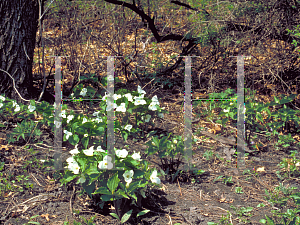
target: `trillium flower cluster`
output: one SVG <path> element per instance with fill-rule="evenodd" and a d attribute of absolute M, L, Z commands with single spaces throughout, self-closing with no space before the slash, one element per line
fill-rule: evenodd
<path fill-rule="evenodd" d="M 73 155 L 66 160 L 68 164 L 65 168 L 69 169 L 74 174 L 79 174 L 80 170 L 80 167 L 75 158 L 76 155 L 80 154 L 80 151 L 78 149 L 78 145 L 76 145 L 74 149 L 68 152 Z M 104 159 L 98 163 L 98 168 L 102 170 L 107 169 L 112 169 L 113 167 L 112 159 L 110 156 L 106 155 L 102 158 Z M 94 156 L 94 152 L 101 152 L 106 154 L 106 151 L 101 148 L 101 146 L 98 146 L 95 151 L 94 149 L 94 145 L 89 148 L 81 151 L 85 154 L 83 155 L 90 157 Z M 134 170 L 128 170 L 124 172 L 123 176 L 126 183 L 127 188 L 132 181 L 132 178 L 134 174 Z M 116 149 L 115 152 L 116 156 L 119 158 L 120 162 L 124 160 L 128 155 L 128 151 L 125 149 L 120 150 Z M 160 184 L 160 180 L 157 176 L 157 172 L 158 171 L 154 170 L 151 175 L 150 178 L 151 182 L 158 184 Z M 129 157 L 137 161 L 141 161 L 142 160 L 140 154 L 135 152 Z"/>
<path fill-rule="evenodd" d="M 113 102 L 106 99 L 110 99 L 106 93 L 102 99 L 107 104 L 100 103 L 100 108 L 104 109 L 92 114 L 94 118 L 89 118 L 88 116 L 76 115 L 71 111 L 71 115 L 67 115 L 67 105 L 59 105 L 62 109 L 59 115 L 60 120 L 54 121 L 54 125 L 58 128 L 64 124 L 65 126 L 63 130 L 65 142 L 67 140 L 76 147 L 68 152 L 72 155 L 66 159 L 66 167 L 67 171 L 62 182 L 67 183 L 77 178 L 77 183 L 84 183 L 88 181 L 88 186 L 97 181 L 101 184 L 107 184 L 107 191 L 111 191 L 109 184 L 106 177 L 110 173 L 115 173 L 114 176 L 118 185 L 118 174 L 113 171 L 109 171 L 115 166 L 122 171 L 121 175 L 126 183 L 126 187 L 129 188 L 131 193 L 138 191 L 145 187 L 150 181 L 156 184 L 161 184 L 156 170 L 149 170 L 147 162 L 142 160 L 139 152 L 135 152 L 130 155 L 126 149 L 115 149 L 115 155 L 116 157 L 114 161 L 101 146 L 96 147 L 98 143 L 92 137 L 104 135 L 106 125 L 105 106 L 107 111 L 114 109 L 116 112 L 133 114 L 133 110 L 145 118 L 146 123 L 150 121 L 151 115 L 147 114 L 148 110 L 156 111 L 160 110 L 159 104 L 157 96 L 152 97 L 152 100 L 144 99 L 146 93 L 139 85 L 137 91 L 132 94 L 128 93 L 124 94 L 116 94 L 112 95 Z M 42 109 L 43 122 L 47 123 L 53 127 L 53 108 L 58 109 L 55 103 L 52 107 L 43 103 L 39 107 L 33 100 L 28 106 L 27 113 L 32 113 L 36 110 L 38 111 Z M 119 129 L 123 129 L 122 133 L 129 134 L 123 131 L 136 132 L 132 125 L 125 123 L 123 127 L 119 122 L 117 126 Z M 12 107 L 16 113 L 25 107 L 22 105 L 21 107 L 14 101 L 12 101 Z M 90 88 L 83 88 L 80 93 L 81 96 L 86 96 Z M 0 109 L 3 105 L 2 101 L 5 101 L 5 97 L 0 96 Z M 90 195 L 92 194 L 89 187 L 84 190 Z M 83 150 L 78 148 L 79 142 L 83 146 Z M 124 187 L 122 182 L 116 188 Z M 90 175 L 97 174 L 97 177 Z M 121 102 L 122 98 L 126 102 Z"/>
<path fill-rule="evenodd" d="M 13 103 L 12 107 L 17 107 L 13 110 L 16 112 L 20 111 L 20 106 L 15 102 L 17 101 L 12 101 L 12 105 Z M 3 96 L 4 100 L 5 100 L 5 99 Z"/>
<path fill-rule="evenodd" d="M 108 97 L 109 97 L 106 92 L 102 99 L 106 104 L 106 112 L 113 109 L 117 112 L 125 113 L 127 111 L 127 107 L 129 107 L 129 112 L 132 113 L 132 106 L 144 105 L 147 103 L 143 96 L 147 93 L 139 86 L 137 87 L 138 96 L 134 96 L 133 97 L 131 93 L 127 93 L 123 95 L 119 94 L 113 94 L 112 98 L 115 102 L 107 101 Z M 105 115 L 100 115 L 100 111 L 92 113 L 96 118 L 91 119 L 78 115 L 78 120 L 83 124 L 88 123 L 86 122 L 102 123 L 105 118 Z M 71 144 L 75 144 L 79 142 L 72 143 L 75 139 L 79 140 L 77 134 L 74 134 L 75 128 L 67 126 L 64 130 L 64 140 L 69 140 Z M 74 120 L 74 115 L 66 115 L 66 110 L 62 110 L 59 116 L 64 119 L 61 121 L 54 121 L 54 123 L 57 128 L 61 126 L 66 120 L 67 124 L 68 124 Z M 157 96 L 153 96 L 149 105 L 148 108 L 153 111 L 158 111 L 159 102 Z M 152 116 L 148 114 L 143 112 L 139 111 L 142 117 L 142 120 L 148 123 Z M 126 126 L 121 126 L 121 123 L 116 129 L 120 130 L 122 128 L 130 132 L 133 126 L 127 123 Z M 89 138 L 89 125 L 87 125 L 86 128 L 88 132 L 81 134 L 85 138 Z M 116 101 L 125 97 L 128 101 L 117 104 Z M 130 107 L 125 105 L 129 102 L 133 103 Z M 81 94 L 85 94 L 87 90 L 83 89 Z M 158 112 L 158 116 L 162 118 L 163 114 Z M 97 128 L 96 124 L 94 124 L 94 128 Z M 72 135 L 73 137 L 70 141 L 69 139 Z M 123 136 L 123 138 L 127 139 L 127 136 Z M 131 132 L 135 132 L 135 128 L 134 130 Z M 124 132 L 122 135 L 126 135 Z M 54 107 L 56 106 L 54 102 Z M 75 123 L 78 121 L 74 122 Z"/>
<path fill-rule="evenodd" d="M 89 118 L 88 115 L 76 115 L 71 110 L 72 115 L 68 115 L 67 105 L 59 105 L 62 109 L 59 115 L 60 119 L 58 121 L 54 120 L 54 125 L 58 128 L 64 125 L 63 134 L 64 132 L 64 141 L 68 141 L 76 147 L 70 151 L 71 156 L 66 161 L 66 167 L 68 170 L 65 175 L 64 182 L 69 182 L 74 179 L 79 178 L 77 182 L 84 183 L 87 179 L 90 183 L 97 180 L 101 183 L 108 172 L 112 173 L 115 171 L 106 171 L 114 168 L 114 163 L 117 169 L 123 169 L 123 177 L 127 187 L 133 187 L 137 190 L 150 181 L 159 185 L 160 180 L 157 176 L 157 171 L 150 171 L 146 165 L 147 163 L 141 159 L 140 153 L 136 152 L 130 155 L 126 149 L 115 150 L 116 157 L 113 161 L 111 156 L 107 155 L 107 152 L 97 145 L 93 137 L 104 135 L 106 124 L 106 119 L 105 110 L 108 111 L 112 109 L 120 113 L 129 113 L 144 116 L 146 122 L 150 122 L 152 113 L 146 114 L 149 110 L 161 112 L 157 96 L 152 97 L 151 101 L 143 96 L 147 93 L 138 85 L 137 92 L 129 93 L 120 93 L 112 95 L 111 98 L 106 94 L 102 99 L 107 104 L 100 103 L 100 111 L 92 113 L 93 118 Z M 51 107 L 47 104 L 36 105 L 34 101 L 30 101 L 30 103 L 26 109 L 28 114 L 33 112 L 42 110 L 43 122 L 48 124 L 49 126 L 53 126 L 53 107 L 58 110 L 56 103 Z M 122 134 L 128 134 L 128 132 L 136 132 L 132 125 L 127 122 L 122 126 L 120 121 L 117 125 L 120 130 L 123 129 Z M 17 112 L 24 109 L 24 105 L 20 106 L 13 100 L 11 109 Z M 90 94 L 89 88 L 83 88 L 80 92 L 81 97 Z M 3 105 L 2 101 L 5 101 L 5 97 L 0 96 L 0 109 Z M 96 178 L 90 175 L 94 173 L 99 173 L 99 177 Z M 145 181 L 136 186 L 135 182 L 140 182 L 139 179 Z M 78 145 L 80 143 L 83 149 L 79 150 Z M 141 169 L 144 175 L 140 175 Z"/>
<path fill-rule="evenodd" d="M 138 85 L 138 90 L 139 96 L 137 96 L 133 97 L 130 93 L 125 94 L 122 96 L 126 97 L 129 102 L 133 102 L 133 103 L 135 106 L 140 105 L 144 105 L 147 103 L 144 99 L 144 95 L 147 93 L 139 86 Z M 118 112 L 126 112 L 126 107 L 125 103 L 121 103 L 119 106 L 115 103 L 114 103 L 107 101 L 109 96 L 105 91 L 105 96 L 101 99 L 107 103 L 107 109 L 105 110 L 109 111 L 114 108 Z M 157 96 L 155 95 L 152 99 L 152 101 L 149 106 L 148 108 L 153 111 L 155 111 L 157 110 L 157 106 L 159 106 L 159 102 Z M 119 94 L 114 94 L 113 96 L 113 100 L 115 101 L 123 97 Z M 159 115 L 162 116 L 162 115 L 163 114 Z"/>

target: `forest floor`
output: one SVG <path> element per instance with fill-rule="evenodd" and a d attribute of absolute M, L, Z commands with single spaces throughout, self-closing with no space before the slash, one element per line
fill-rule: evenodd
<path fill-rule="evenodd" d="M 217 223 L 223 220 L 223 224 L 260 224 L 259 219 L 265 219 L 265 215 L 272 216 L 271 210 L 276 209 L 276 205 L 272 205 L 266 198 L 265 189 L 270 193 L 274 193 L 274 187 L 282 183 L 286 186 L 299 188 L 299 179 L 280 180 L 275 172 L 280 170 L 278 166 L 282 159 L 288 157 L 288 153 L 274 149 L 270 143 L 259 136 L 259 141 L 270 147 L 255 151 L 245 158 L 246 168 L 236 169 L 236 158 L 225 152 L 224 147 L 212 139 L 194 135 L 201 140 L 192 148 L 194 153 L 192 163 L 196 165 L 196 169 L 205 171 L 202 175 L 194 176 L 183 171 L 183 164 L 179 167 L 183 172 L 172 183 L 168 177 L 161 177 L 161 188 L 156 188 L 147 194 L 147 198 L 142 201 L 143 207 L 150 210 L 150 212 L 138 218 L 132 218 L 124 224 L 207 224 L 208 221 Z M 54 140 L 45 129 L 41 137 L 44 145 L 30 144 L 31 152 L 24 148 L 24 143 L 7 144 L 6 135 L 13 127 L 0 129 L 0 151 L 1 161 L 5 161 L 5 168 L 1 171 L 2 177 L 15 181 L 17 176 L 29 176 L 26 182 L 34 184 L 32 188 L 26 188 L 21 192 L 13 189 L 2 192 L 0 204 L 0 223 L 8 225 L 13 224 L 27 224 L 32 216 L 39 215 L 31 220 L 43 224 L 69 224 L 78 224 L 72 221 L 84 223 L 79 217 L 83 217 L 88 220 L 96 214 L 93 224 L 120 224 L 117 220 L 108 214 L 115 211 L 111 203 L 106 204 L 103 210 L 96 206 L 97 199 L 90 199 L 85 193 L 80 195 L 81 186 L 74 183 L 61 187 L 59 181 L 53 178 L 53 173 L 42 170 L 34 161 L 34 157 L 38 161 L 52 156 L 49 148 Z M 170 114 L 165 116 L 163 121 L 157 122 L 157 125 L 149 130 L 156 130 L 160 133 L 172 132 L 182 136 L 184 126 L 178 125 L 183 122 L 181 103 L 175 100 L 169 100 L 165 97 L 161 102 L 162 106 L 166 106 Z M 116 145 L 121 148 L 125 144 L 129 146 L 130 152 L 141 152 L 142 158 L 147 157 L 143 153 L 146 147 L 145 141 L 133 142 L 133 138 L 129 136 L 127 143 L 117 141 Z M 146 159 L 159 171 L 161 164 L 160 158 L 155 154 Z M 204 157 L 204 153 L 211 150 L 214 154 L 209 158 Z M 64 144 L 64 154 L 74 147 Z M 161 91 L 160 96 L 174 96 L 165 92 Z M 200 125 L 201 121 L 193 125 L 193 131 Z M 289 201 L 284 207 L 289 208 L 293 207 Z M 242 193 L 237 193 L 236 187 L 241 187 Z M 264 204 L 264 207 L 256 207 L 260 204 Z M 242 173 L 248 169 L 250 173 Z M 228 161 L 220 159 L 225 157 Z M 248 207 L 253 207 L 247 212 Z"/>

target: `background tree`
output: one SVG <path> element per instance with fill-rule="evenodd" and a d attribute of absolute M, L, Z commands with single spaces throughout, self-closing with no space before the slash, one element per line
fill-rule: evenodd
<path fill-rule="evenodd" d="M 4 93 L 6 97 L 17 100 L 17 102 L 25 103 L 25 101 L 21 100 L 19 96 L 14 89 L 13 80 L 7 73 L 13 77 L 15 82 L 15 86 L 23 98 L 28 99 L 35 99 L 39 93 L 33 86 L 32 68 L 33 60 L 39 16 L 39 5 L 38 0 L 11 0 L 9 1 L 0 1 L 0 69 L 1 69 L 7 72 L 0 71 L 0 94 Z M 41 2 L 42 9 L 45 1 L 41 1 Z M 51 97 L 47 92 L 46 97 Z"/>

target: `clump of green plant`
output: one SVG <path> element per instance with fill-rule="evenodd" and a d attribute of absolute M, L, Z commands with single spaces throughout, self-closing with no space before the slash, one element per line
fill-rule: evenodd
<path fill-rule="evenodd" d="M 295 94 L 288 96 L 274 97 L 274 101 L 267 103 L 257 102 L 255 92 L 245 88 L 246 93 L 245 94 L 246 98 L 245 103 L 245 129 L 251 131 L 247 133 L 245 140 L 249 146 L 252 138 L 256 138 L 252 135 L 255 132 L 259 133 L 263 131 L 270 139 L 272 134 L 274 138 L 278 138 L 278 141 L 275 141 L 275 147 L 280 148 L 286 148 L 296 143 L 299 147 L 300 143 L 297 144 L 290 134 L 284 136 L 283 132 L 291 133 L 291 126 L 294 132 L 300 131 L 300 111 L 294 110 L 288 107 L 288 103 L 294 100 L 296 96 Z M 206 116 L 206 120 L 221 124 L 224 128 L 228 123 L 232 124 L 236 124 L 237 120 L 237 96 L 233 89 L 227 89 L 226 91 L 219 93 L 213 93 L 208 96 L 212 101 L 215 99 L 224 99 L 224 101 L 213 102 L 197 102 L 201 105 L 200 109 L 196 107 L 196 112 L 203 116 L 204 115 Z"/>
<path fill-rule="evenodd" d="M 232 185 L 233 184 L 232 177 L 233 176 L 226 176 L 220 175 L 222 176 L 219 176 L 215 179 L 212 181 L 214 182 L 222 178 L 223 179 L 223 183 L 226 185 Z"/>
<path fill-rule="evenodd" d="M 92 217 L 88 220 L 85 218 L 81 216 L 79 216 L 82 221 L 83 219 L 84 225 L 94 225 L 96 224 L 92 222 L 95 220 L 96 216 L 96 215 Z M 82 223 L 74 220 L 73 223 L 73 225 L 82 225 Z M 68 222 L 64 222 L 65 225 L 66 223 L 66 225 L 70 223 Z"/>
<path fill-rule="evenodd" d="M 130 208 L 133 205 L 140 204 L 138 198 L 146 198 L 144 190 L 149 185 L 160 184 L 159 174 L 156 169 L 150 169 L 147 162 L 141 159 L 140 154 L 135 152 L 129 155 L 127 149 L 115 149 L 115 156 L 108 154 L 106 147 L 106 140 L 95 141 L 92 137 L 99 136 L 103 136 L 107 128 L 107 124 L 106 111 L 111 111 L 115 109 L 115 114 L 119 115 L 121 119 L 115 121 L 114 125 L 115 131 L 120 132 L 125 142 L 129 134 L 135 134 L 139 132 L 138 123 L 148 123 L 152 117 L 158 116 L 162 117 L 164 112 L 159 106 L 159 102 L 156 95 L 152 99 L 144 98 L 146 92 L 138 85 L 138 90 L 130 93 L 128 90 L 120 90 L 112 96 L 105 94 L 99 106 L 101 109 L 88 116 L 75 114 L 72 110 L 68 116 L 66 110 L 68 106 L 64 105 L 60 114 L 61 120 L 54 121 L 53 114 L 53 110 L 57 108 L 54 103 L 54 107 L 44 102 L 38 104 L 34 101 L 30 99 L 30 105 L 26 106 L 21 104 L 11 103 L 11 100 L 1 96 L 0 101 L 0 114 L 5 110 L 12 114 L 21 113 L 32 115 L 37 114 L 41 115 L 43 119 L 37 122 L 47 125 L 52 129 L 64 125 L 64 132 L 63 141 L 67 141 L 76 148 L 70 151 L 72 157 L 68 158 L 65 164 L 67 169 L 63 177 L 60 181 L 62 185 L 77 180 L 77 184 L 82 184 L 84 191 L 91 197 L 96 194 L 100 194 L 102 203 L 106 201 L 112 201 L 117 212 L 110 214 L 119 219 L 121 223 L 126 222 L 131 216 L 133 212 Z M 123 113 L 135 114 L 136 118 L 136 124 L 130 125 L 129 116 L 124 116 Z M 83 88 L 79 93 L 82 97 L 94 95 L 87 88 Z M 144 215 L 149 210 L 142 210 L 135 215 L 137 216 Z M 115 170 L 111 170 L 115 166 Z"/>
<path fill-rule="evenodd" d="M 253 215 L 250 213 L 253 209 L 253 207 L 242 207 L 238 208 L 232 205 L 229 207 L 232 208 L 235 212 L 238 217 L 239 221 L 244 223 L 248 223 L 250 222 L 247 217 L 251 217 Z"/>
<path fill-rule="evenodd" d="M 209 161 L 213 160 L 214 158 L 214 157 L 220 160 L 224 160 L 225 159 L 221 158 L 219 154 L 215 153 L 210 150 L 211 151 L 205 151 L 203 154 L 203 158 L 204 156 L 206 160 Z"/>
<path fill-rule="evenodd" d="M 243 171 L 243 175 L 244 175 L 248 176 L 244 179 L 247 180 L 251 179 L 251 176 L 258 176 L 258 174 L 255 170 L 254 167 L 252 170 L 246 169 L 248 170 Z"/>
<path fill-rule="evenodd" d="M 3 198 L 5 198 L 9 191 L 10 192 L 18 191 L 23 193 L 25 188 L 27 190 L 33 187 L 33 184 L 29 182 L 28 183 L 29 177 L 30 176 L 20 175 L 15 176 L 11 173 L 3 171 L 4 169 L 5 162 L 0 162 L 0 187 L 0 196 Z"/>
<path fill-rule="evenodd" d="M 269 193 L 266 189 L 265 191 L 267 196 L 264 198 L 274 207 L 278 207 L 278 209 L 270 211 L 274 214 L 271 218 L 265 215 L 266 219 L 261 219 L 260 222 L 264 224 L 271 224 L 269 225 L 282 224 L 286 225 L 293 224 L 299 224 L 300 222 L 300 215 L 299 217 L 300 209 L 300 192 L 299 192 L 292 194 L 292 190 L 298 189 L 295 187 L 286 187 L 282 185 L 282 183 L 277 187 L 275 187 L 273 191 Z M 288 201 L 292 201 L 292 209 L 287 209 L 285 213 L 285 209 Z"/>
<path fill-rule="evenodd" d="M 296 156 L 298 152 L 295 150 L 296 151 L 291 151 L 291 158 L 283 158 L 281 162 L 278 165 L 279 167 L 283 169 L 283 171 L 277 171 L 276 173 L 278 177 L 279 178 L 281 179 L 295 177 L 299 177 L 300 173 L 299 169 L 300 167 L 300 159 L 297 159 Z"/>
<path fill-rule="evenodd" d="M 151 138 L 153 139 L 147 143 L 146 143 L 148 147 L 145 151 L 145 153 L 149 156 L 154 154 L 157 153 L 160 158 L 161 162 L 160 166 L 163 172 L 166 176 L 166 179 L 170 180 L 172 182 L 175 180 L 180 172 L 179 167 L 183 162 L 182 163 L 182 158 L 184 155 L 184 141 L 182 136 L 174 136 L 171 141 L 169 139 L 171 135 L 169 132 L 168 136 L 163 135 L 160 135 L 160 138 L 156 136 Z M 194 144 L 196 140 L 193 140 Z"/>
<path fill-rule="evenodd" d="M 28 225 L 33 224 L 40 225 L 40 223 L 32 220 L 34 219 L 40 216 L 41 215 L 35 215 L 31 217 L 30 217 L 29 221 L 25 224 L 22 225 Z"/>

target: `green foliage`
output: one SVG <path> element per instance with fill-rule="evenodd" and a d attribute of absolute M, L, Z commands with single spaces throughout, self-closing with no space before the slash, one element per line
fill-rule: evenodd
<path fill-rule="evenodd" d="M 171 141 L 169 139 L 171 135 L 171 133 L 169 133 L 167 137 L 163 134 L 161 134 L 160 137 L 155 136 L 151 138 L 153 139 L 147 143 L 146 143 L 148 147 L 145 151 L 145 153 L 149 156 L 158 153 L 158 155 L 161 159 L 161 163 L 160 167 L 162 168 L 162 173 L 166 176 L 168 176 L 172 183 L 176 178 L 180 171 L 178 169 L 179 165 L 182 163 L 180 157 L 184 155 L 184 141 L 182 136 L 174 136 Z M 178 156 L 177 160 L 175 160 L 176 155 L 177 156 Z M 196 140 L 193 140 L 194 144 Z"/>
<path fill-rule="evenodd" d="M 212 181 L 214 182 L 222 178 L 223 179 L 223 183 L 226 185 L 232 185 L 233 184 L 232 177 L 233 176 L 228 177 L 230 176 L 226 176 L 220 175 L 222 176 L 219 176 L 215 179 Z"/>
<path fill-rule="evenodd" d="M 247 223 L 251 222 L 249 221 L 248 218 L 244 218 L 246 217 L 250 217 L 253 215 L 250 213 L 253 209 L 253 207 L 244 207 L 236 208 L 235 206 L 231 205 L 230 208 L 232 208 L 236 213 L 240 222 Z"/>
<path fill-rule="evenodd" d="M 23 120 L 22 122 L 18 124 L 16 128 L 14 128 L 12 132 L 7 134 L 8 139 L 8 143 L 13 142 L 15 142 L 12 140 L 16 140 L 13 137 L 17 136 L 17 141 L 19 141 L 19 138 L 22 137 L 24 141 L 29 141 L 29 138 L 34 137 L 31 139 L 36 140 L 37 140 L 36 138 L 40 137 L 40 136 L 42 133 L 40 129 L 36 128 L 37 126 L 34 121 L 30 120 L 29 121 Z"/>
<path fill-rule="evenodd" d="M 238 17 L 250 17 L 248 18 L 254 17 L 259 14 L 265 13 L 266 11 L 272 7 L 272 3 L 274 3 L 275 2 L 267 1 L 255 0 L 253 1 L 248 1 L 246 2 L 238 8 L 238 10 L 233 11 L 233 14 Z"/>
<path fill-rule="evenodd" d="M 297 38 L 295 39 L 293 39 L 292 43 L 295 47 L 296 48 L 298 47 L 299 43 L 298 44 L 300 37 L 300 25 L 298 25 L 294 27 L 294 30 L 287 29 L 288 33 Z M 297 52 L 300 52 L 300 48 L 296 49 L 299 51 Z"/>
<path fill-rule="evenodd" d="M 290 156 L 293 158 L 285 158 L 277 165 L 285 170 L 281 172 L 279 171 L 276 172 L 276 173 L 279 179 L 289 178 L 294 177 L 299 177 L 300 173 L 299 169 L 300 163 L 300 159 L 296 158 L 296 156 L 298 152 L 296 151 L 292 151 Z"/>
<path fill-rule="evenodd" d="M 40 216 L 41 215 L 35 215 L 31 217 L 30 216 L 29 222 L 28 222 L 25 224 L 22 225 L 28 225 L 33 224 L 40 225 L 40 223 L 39 222 L 31 221 L 34 219 Z"/>
<path fill-rule="evenodd" d="M 300 216 L 298 215 L 300 211 L 299 207 L 300 205 L 300 192 L 299 192 L 292 194 L 291 190 L 298 189 L 294 187 L 292 187 L 288 188 L 283 186 L 281 182 L 279 187 L 275 187 L 275 189 L 271 192 L 267 192 L 269 191 L 265 190 L 267 196 L 264 198 L 274 206 L 278 207 L 280 208 L 276 210 L 272 210 L 273 215 L 273 219 L 265 215 L 266 219 L 261 219 L 260 222 L 264 224 L 273 225 L 278 224 L 277 222 L 281 223 L 279 224 L 290 225 L 299 224 L 300 220 Z M 291 209 L 287 209 L 286 212 L 283 212 L 283 206 L 286 205 L 286 204 L 288 200 L 293 200 L 293 201 L 296 206 L 296 208 Z M 281 194 L 282 192 L 283 196 Z"/>
<path fill-rule="evenodd" d="M 250 145 L 250 138 L 252 133 L 257 132 L 266 131 L 268 136 L 272 134 L 279 139 L 275 144 L 275 146 L 286 148 L 296 143 L 295 141 L 291 136 L 291 134 L 286 135 L 282 135 L 282 131 L 291 132 L 287 129 L 290 125 L 294 125 L 296 131 L 300 129 L 299 124 L 299 119 L 300 113 L 298 110 L 294 110 L 288 107 L 288 103 L 294 100 L 296 96 L 293 94 L 289 96 L 282 96 L 278 97 L 274 96 L 274 101 L 265 104 L 256 100 L 255 92 L 248 89 L 246 89 L 245 98 L 245 122 L 246 130 L 250 130 L 249 136 L 246 136 L 246 140 Z M 227 89 L 226 91 L 219 93 L 213 93 L 208 96 L 212 101 L 201 101 L 193 104 L 200 105 L 198 113 L 207 120 L 214 121 L 220 124 L 225 128 L 228 123 L 235 125 L 237 121 L 237 110 L 236 102 L 237 96 L 232 89 Z M 215 99 L 223 99 L 225 100 L 216 102 Z M 216 117 L 215 112 L 220 112 Z"/>

